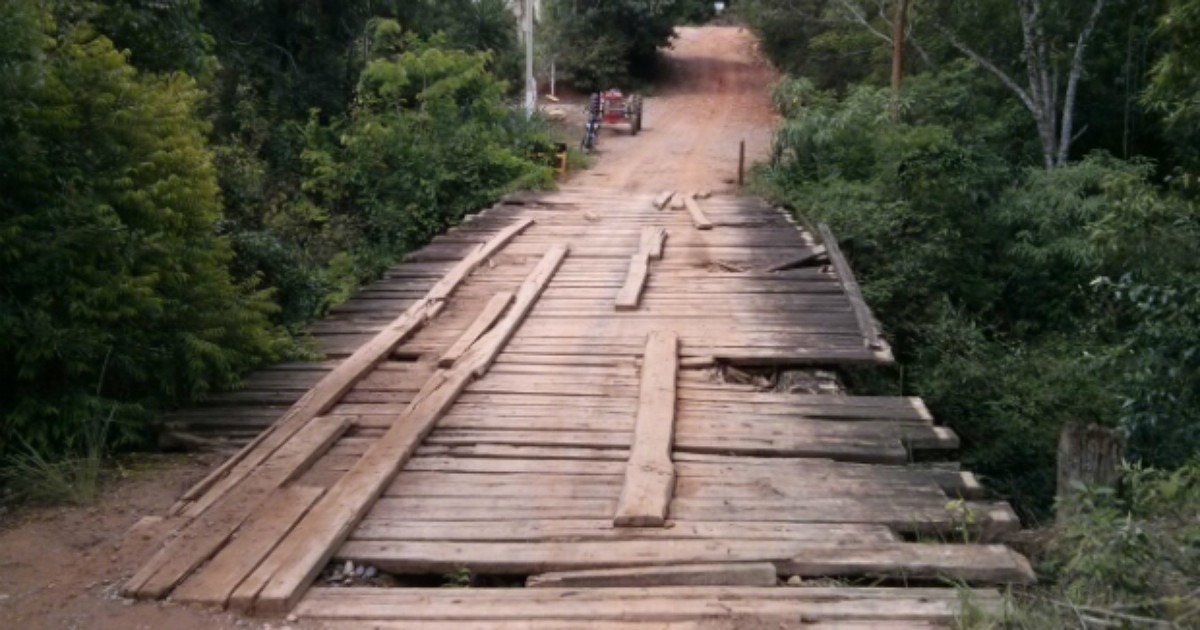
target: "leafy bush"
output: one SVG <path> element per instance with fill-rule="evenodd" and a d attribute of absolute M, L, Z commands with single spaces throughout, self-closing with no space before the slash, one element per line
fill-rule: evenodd
<path fill-rule="evenodd" d="M 658 48 L 669 44 L 676 25 L 694 13 L 695 5 L 687 0 L 546 0 L 544 7 L 545 32 L 549 42 L 550 55 L 566 80 L 583 90 L 594 91 L 614 87 L 628 87 L 635 77 L 644 78 L 653 67 Z"/>
<path fill-rule="evenodd" d="M 139 436 L 135 421 L 148 403 L 185 400 L 201 391 L 234 383 L 241 371 L 278 352 L 280 340 L 267 320 L 274 308 L 269 297 L 248 282 L 236 283 L 227 271 L 232 254 L 227 241 L 215 235 L 214 226 L 220 216 L 220 200 L 212 157 L 205 144 L 206 125 L 195 113 L 202 95 L 188 77 L 141 75 L 109 41 L 81 25 L 57 29 L 38 3 L 23 0 L 0 7 L 0 116 L 0 210 L 0 378 L 6 383 L 0 401 L 7 447 L 18 434 L 33 448 L 44 453 L 68 448 L 87 424 L 116 410 L 114 442 L 127 442 Z"/>
<path fill-rule="evenodd" d="M 1196 243 L 1200 241 L 1195 203 L 1156 188 L 1151 164 L 1098 154 L 1054 170 L 1018 167 L 970 131 L 972 121 L 958 118 L 940 95 L 957 93 L 952 84 L 963 76 L 951 68 L 945 77 L 925 77 L 903 98 L 904 120 L 894 123 L 889 112 L 890 94 L 886 89 L 853 85 L 841 99 L 803 79 L 783 81 L 775 91 L 776 104 L 786 118 L 776 134 L 772 163 L 763 177 L 771 190 L 808 217 L 830 223 L 845 245 L 871 305 L 884 325 L 902 366 L 900 388 L 927 399 L 935 415 L 963 436 L 965 463 L 991 478 L 991 485 L 1016 500 L 1027 516 L 1047 513 L 1054 490 L 1054 447 L 1061 425 L 1075 420 L 1123 427 L 1130 438 L 1131 456 L 1159 466 L 1174 466 L 1197 453 L 1198 316 Z M 898 384 L 859 375 L 859 386 L 894 394 Z"/>

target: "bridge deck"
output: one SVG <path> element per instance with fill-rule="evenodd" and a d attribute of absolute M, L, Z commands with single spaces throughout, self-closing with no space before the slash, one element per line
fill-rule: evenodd
<path fill-rule="evenodd" d="M 335 360 L 318 366 L 286 365 L 253 378 L 249 403 L 275 391 L 271 404 L 254 407 L 258 424 L 283 416 L 222 469 L 187 494 L 156 530 L 165 542 L 126 586 L 126 592 L 265 613 L 285 613 L 355 627 L 367 620 L 393 627 L 518 627 L 684 627 L 751 616 L 777 623 L 949 624 L 960 611 L 962 594 L 939 579 L 986 586 L 1033 579 L 1025 558 L 988 541 L 1020 525 L 1007 504 L 987 501 L 975 478 L 947 461 L 959 443 L 951 430 L 936 426 L 919 398 L 846 396 L 825 368 L 891 361 L 835 245 L 794 226 L 784 214 L 749 198 L 672 199 L 606 190 L 570 188 L 552 193 L 515 196 L 437 240 L 314 329 Z M 370 566 L 388 575 L 348 588 L 308 588 L 329 565 Z M 447 590 L 393 587 L 466 569 L 485 582 L 530 587 Z M 770 588 L 790 575 L 841 587 Z M 987 608 L 1000 605 L 996 592 L 981 587 L 973 600 Z M 883 580 L 884 588 L 856 586 L 864 576 Z"/>

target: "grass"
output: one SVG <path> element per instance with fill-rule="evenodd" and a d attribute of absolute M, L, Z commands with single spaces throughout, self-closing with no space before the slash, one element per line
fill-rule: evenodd
<path fill-rule="evenodd" d="M 23 451 L 12 456 L 6 464 L 0 475 L 17 500 L 40 504 L 62 504 L 85 505 L 95 501 L 101 489 L 108 449 L 109 429 L 114 416 L 111 412 L 103 421 L 88 423 L 81 436 L 82 446 L 76 453 L 53 457 L 43 453 L 19 436 L 18 440 Z"/>

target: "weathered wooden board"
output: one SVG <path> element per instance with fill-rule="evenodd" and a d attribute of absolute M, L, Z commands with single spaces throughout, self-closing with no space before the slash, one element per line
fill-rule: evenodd
<path fill-rule="evenodd" d="M 678 366 L 678 338 L 671 332 L 655 333 L 648 335 L 644 355 L 638 409 L 632 447 L 614 525 L 630 527 L 663 526 L 674 486 L 674 475 L 671 454 L 673 440 Z"/>
<path fill-rule="evenodd" d="M 776 567 L 769 562 L 751 563 L 728 563 L 660 566 L 656 565 L 625 568 L 546 573 L 530 576 L 526 581 L 526 588 L 616 587 L 679 586 L 753 586 L 766 587 L 775 586 L 777 579 Z"/>
<path fill-rule="evenodd" d="M 441 357 L 438 362 L 438 366 L 444 368 L 450 367 L 483 335 L 492 327 L 515 297 L 509 292 L 500 292 L 495 295 L 488 302 L 477 318 L 448 350 Z"/>

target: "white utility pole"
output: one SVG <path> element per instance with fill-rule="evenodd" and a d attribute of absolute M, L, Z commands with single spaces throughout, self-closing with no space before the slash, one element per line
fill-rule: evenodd
<path fill-rule="evenodd" d="M 524 0 L 524 24 L 526 51 L 526 92 L 525 105 L 527 117 L 532 117 L 537 105 L 537 84 L 534 75 L 534 59 L 533 26 L 534 0 Z"/>

